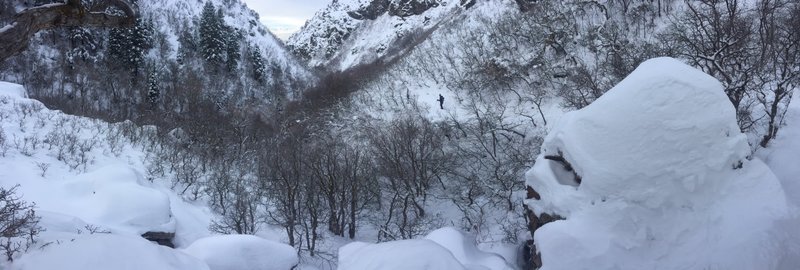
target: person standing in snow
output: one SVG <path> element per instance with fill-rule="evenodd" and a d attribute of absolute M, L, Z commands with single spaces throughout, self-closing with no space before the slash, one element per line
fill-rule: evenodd
<path fill-rule="evenodd" d="M 440 94 L 439 93 L 439 98 L 436 100 L 439 101 L 440 105 L 440 109 L 444 109 L 443 108 L 444 97 Z"/>

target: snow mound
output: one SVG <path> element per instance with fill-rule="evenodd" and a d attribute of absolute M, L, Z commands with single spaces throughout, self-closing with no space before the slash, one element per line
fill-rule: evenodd
<path fill-rule="evenodd" d="M 339 249 L 339 259 L 338 270 L 344 270 L 453 270 L 467 270 L 453 255 L 450 251 L 433 241 L 424 239 L 416 239 L 414 240 L 406 240 L 387 242 L 376 244 L 372 244 L 360 242 L 356 242 L 346 245 Z"/>
<path fill-rule="evenodd" d="M 526 204 L 538 214 L 545 213 L 560 215 L 565 220 L 548 223 L 536 231 L 534 238 L 545 269 L 769 269 L 776 263 L 774 239 L 768 236 L 774 222 L 787 214 L 787 204 L 780 183 L 765 164 L 757 159 L 747 161 L 749 150 L 745 136 L 739 132 L 734 111 L 719 82 L 702 72 L 671 58 L 658 58 L 644 62 L 625 79 L 595 102 L 583 109 L 566 114 L 545 139 L 543 152 L 527 175 L 527 184 L 540 195 L 541 200 L 527 200 Z"/>
<path fill-rule="evenodd" d="M 49 270 L 53 269 L 70 270 L 101 269 L 148 269 L 171 270 L 198 270 L 209 269 L 204 263 L 179 251 L 153 244 L 139 237 L 132 237 L 107 234 L 81 235 L 71 241 L 65 241 L 57 243 L 52 243 L 41 250 L 37 250 L 24 255 L 13 264 L 12 269 L 17 270 Z"/>
<path fill-rule="evenodd" d="M 0 81 L 0 96 L 3 96 L 15 98 L 27 98 L 27 93 L 25 89 L 22 85 L 6 82 L 4 82 Z"/>
<path fill-rule="evenodd" d="M 211 270 L 290 270 L 298 264 L 298 258 L 297 253 L 291 246 L 249 235 L 222 235 L 203 238 L 196 241 L 186 248 L 185 252 L 206 262 Z"/>
<path fill-rule="evenodd" d="M 26 193 L 26 198 L 37 203 L 39 209 L 70 215 L 92 224 L 98 225 L 115 233 L 134 235 L 140 235 L 149 231 L 175 232 L 175 222 L 172 216 L 169 196 L 163 191 L 151 187 L 135 169 L 125 165 L 110 165 L 88 173 L 79 175 L 73 178 L 57 182 L 53 182 L 41 187 L 34 187 L 33 182 L 22 187 L 33 191 Z"/>
<path fill-rule="evenodd" d="M 464 265 L 467 269 L 476 270 L 482 269 L 493 270 L 510 270 L 514 269 L 499 255 L 482 251 L 477 247 L 474 239 L 469 239 L 457 229 L 450 227 L 446 227 L 433 231 L 424 238 L 435 242 L 450 251 L 456 259 Z"/>

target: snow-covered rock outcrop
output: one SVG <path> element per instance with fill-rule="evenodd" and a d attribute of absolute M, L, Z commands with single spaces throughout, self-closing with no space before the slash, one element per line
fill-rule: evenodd
<path fill-rule="evenodd" d="M 780 183 L 766 165 L 758 159 L 748 160 L 749 150 L 745 136 L 739 131 L 734 111 L 719 82 L 711 77 L 672 58 L 657 58 L 645 62 L 620 83 L 588 107 L 565 115 L 547 137 L 535 165 L 527 174 L 527 185 L 532 189 L 526 204 L 538 217 L 546 214 L 565 218 L 542 225 L 534 233 L 535 245 L 541 257 L 542 269 L 773 269 L 779 259 L 775 240 L 770 233 L 774 222 L 787 216 L 787 203 Z"/>

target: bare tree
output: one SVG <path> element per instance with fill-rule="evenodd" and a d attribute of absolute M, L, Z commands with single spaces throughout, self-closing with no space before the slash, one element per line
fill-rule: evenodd
<path fill-rule="evenodd" d="M 755 85 L 756 99 L 761 106 L 765 115 L 765 131 L 759 143 L 760 147 L 767 147 L 770 141 L 775 138 L 783 122 L 793 91 L 800 83 L 800 72 L 796 69 L 800 61 L 800 33 L 796 30 L 800 23 L 800 4 L 791 1 L 777 0 L 764 0 L 759 2 L 756 11 L 758 15 L 758 34 L 757 38 L 760 49 L 758 65 L 759 69 L 756 76 Z"/>
<path fill-rule="evenodd" d="M 370 140 L 378 174 L 387 182 L 382 184 L 384 191 L 384 200 L 389 201 L 388 209 L 384 210 L 387 215 L 382 225 L 380 238 L 386 238 L 393 239 L 397 238 L 406 239 L 417 236 L 430 217 L 427 212 L 426 205 L 431 190 L 434 184 L 441 183 L 441 178 L 449 165 L 448 155 L 442 150 L 444 134 L 439 133 L 431 122 L 421 116 L 413 116 L 395 120 L 389 123 L 388 127 L 372 130 L 373 135 Z"/>
<path fill-rule="evenodd" d="M 751 104 L 748 99 L 752 94 L 752 87 L 753 77 L 756 73 L 757 63 L 753 53 L 759 50 L 753 47 L 753 23 L 755 19 L 749 14 L 738 0 L 701 0 L 695 1 L 685 0 L 686 10 L 673 24 L 667 35 L 670 43 L 679 46 L 678 53 L 693 65 L 721 81 L 728 97 L 736 110 L 741 131 L 749 131 L 754 127 L 755 123 L 751 116 Z"/>
<path fill-rule="evenodd" d="M 136 14 L 131 5 L 123 0 L 106 0 L 100 1 L 89 7 L 85 6 L 81 0 L 69 0 L 64 3 L 51 4 L 39 6 L 24 10 L 14 16 L 13 21 L 8 25 L 0 29 L 0 61 L 1 61 L 22 51 L 27 47 L 32 36 L 38 32 L 47 29 L 63 27 L 115 27 L 130 26 L 135 23 Z"/>

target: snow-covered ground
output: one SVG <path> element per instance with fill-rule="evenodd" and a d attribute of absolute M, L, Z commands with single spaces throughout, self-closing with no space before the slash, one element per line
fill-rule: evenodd
<path fill-rule="evenodd" d="M 7 189 L 17 186 L 16 193 L 25 201 L 36 204 L 36 215 L 42 217 L 38 225 L 43 229 L 36 243 L 25 254 L 16 254 L 13 264 L 0 263 L 0 269 L 17 269 L 21 270 L 50 269 L 210 269 L 232 269 L 207 254 L 235 254 L 272 253 L 268 260 L 250 261 L 287 270 L 298 263 L 293 247 L 287 245 L 254 237 L 212 236 L 207 228 L 214 216 L 202 202 L 186 202 L 159 179 L 145 179 L 147 147 L 153 143 L 147 137 L 156 134 L 151 127 L 138 128 L 128 122 L 111 124 L 96 120 L 68 115 L 48 109 L 38 101 L 27 98 L 23 87 L 15 84 L 0 82 L 0 136 L 5 139 L 0 141 L 0 187 Z M 175 233 L 174 243 L 177 249 L 160 246 L 141 237 L 146 232 Z M 136 142 L 126 139 L 120 132 L 138 132 L 142 139 Z M 228 261 L 230 267 L 239 267 L 241 261 L 235 258 Z"/>
<path fill-rule="evenodd" d="M 778 268 L 783 270 L 798 269 L 800 265 L 800 139 L 800 95 L 795 91 L 786 116 L 786 124 L 780 132 L 777 139 L 767 149 L 760 149 L 757 155 L 764 160 L 781 182 L 785 194 L 791 206 L 792 215 L 788 219 L 780 221 L 775 227 L 779 228 L 774 232 L 776 238 L 781 239 L 778 244 L 785 248 L 783 256 Z"/>

